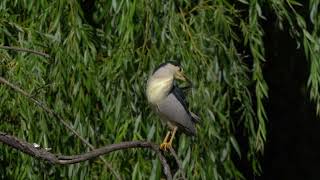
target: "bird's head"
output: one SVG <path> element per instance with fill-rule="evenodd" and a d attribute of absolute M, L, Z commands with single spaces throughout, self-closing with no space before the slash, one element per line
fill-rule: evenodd
<path fill-rule="evenodd" d="M 189 79 L 184 75 L 183 70 L 180 64 L 180 63 L 172 61 L 168 61 L 168 62 L 162 64 L 157 68 L 155 70 L 152 75 L 154 78 L 167 79 L 178 79 L 184 81 L 189 81 Z"/>
<path fill-rule="evenodd" d="M 173 85 L 174 79 L 177 79 L 190 82 L 188 78 L 183 74 L 183 71 L 180 64 L 176 62 L 175 62 L 170 61 L 165 63 L 161 64 L 158 68 L 157 67 L 151 76 L 148 80 L 147 87 L 147 95 L 150 102 L 154 103 L 163 100 L 161 99 L 167 96 L 167 95 L 170 91 Z"/>

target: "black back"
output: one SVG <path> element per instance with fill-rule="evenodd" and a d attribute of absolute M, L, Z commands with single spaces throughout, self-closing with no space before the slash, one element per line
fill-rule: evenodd
<path fill-rule="evenodd" d="M 186 111 L 190 116 L 191 117 L 193 122 L 198 123 L 200 122 L 200 118 L 195 114 L 190 112 L 189 109 L 189 105 L 187 101 L 182 88 L 180 88 L 174 83 L 174 84 L 172 88 L 170 93 L 173 93 L 176 98 L 182 105 Z M 190 87 L 186 87 L 184 88 L 188 88 Z"/>
<path fill-rule="evenodd" d="M 188 102 L 187 104 L 186 98 L 182 90 L 175 84 L 174 84 L 172 88 L 170 93 L 173 93 L 177 99 L 183 106 L 188 113 L 189 113 L 188 106 Z"/>

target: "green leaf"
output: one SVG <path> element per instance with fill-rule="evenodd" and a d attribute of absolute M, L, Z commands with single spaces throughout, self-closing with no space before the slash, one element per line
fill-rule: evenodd
<path fill-rule="evenodd" d="M 155 125 L 153 124 L 149 130 L 147 137 L 148 142 L 149 141 L 154 137 L 155 131 Z"/>
<path fill-rule="evenodd" d="M 233 147 L 236 151 L 239 157 L 241 158 L 241 151 L 239 146 L 236 140 L 232 135 L 230 138 L 230 141 Z"/>

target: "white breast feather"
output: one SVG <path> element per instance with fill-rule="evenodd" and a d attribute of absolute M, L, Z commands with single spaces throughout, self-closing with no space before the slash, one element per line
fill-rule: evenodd
<path fill-rule="evenodd" d="M 156 78 L 152 78 L 148 81 L 146 92 L 148 100 L 151 104 L 156 104 L 158 103 L 167 96 L 172 86 L 172 84 L 173 78 L 160 78 L 154 79 Z"/>

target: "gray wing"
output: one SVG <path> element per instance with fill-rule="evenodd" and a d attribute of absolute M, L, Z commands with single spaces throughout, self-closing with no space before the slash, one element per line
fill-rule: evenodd
<path fill-rule="evenodd" d="M 189 114 L 191 115 L 193 123 L 194 122 L 199 123 L 200 121 L 200 117 L 197 116 L 197 115 L 190 111 L 189 110 L 188 106 L 189 106 L 185 96 L 182 88 L 179 88 L 175 83 L 171 91 L 177 99 L 184 107 Z M 188 87 L 183 87 L 186 88 L 190 88 Z"/>
<path fill-rule="evenodd" d="M 185 107 L 185 104 L 182 104 L 175 94 L 172 91 L 162 102 L 157 105 L 158 111 L 160 115 L 171 123 L 177 126 L 186 133 L 191 135 L 195 135 L 196 133 L 195 123 L 192 121 L 192 117 L 188 111 Z"/>

